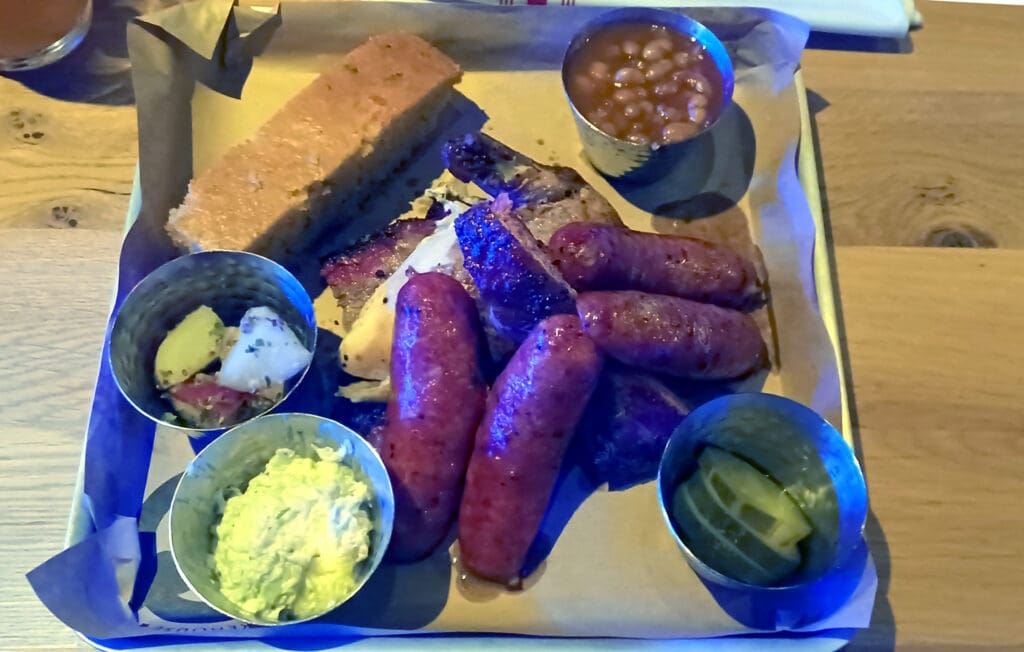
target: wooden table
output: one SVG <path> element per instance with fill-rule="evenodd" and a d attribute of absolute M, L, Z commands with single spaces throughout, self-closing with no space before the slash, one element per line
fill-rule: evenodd
<path fill-rule="evenodd" d="M 821 153 L 821 177 L 836 262 L 857 440 L 873 499 L 867 536 L 879 567 L 880 589 L 872 627 L 854 638 L 855 649 L 960 649 L 968 645 L 999 649 L 1024 648 L 1024 508 L 1024 250 L 1024 47 L 1020 38 L 1024 8 L 922 2 L 926 26 L 902 44 L 854 41 L 843 44 L 875 52 L 811 50 L 803 60 Z M 0 289 L 0 426 L 7 448 L 0 458 L 0 648 L 15 650 L 77 650 L 81 644 L 37 602 L 22 575 L 61 547 L 136 157 L 136 132 L 123 47 L 124 8 L 99 2 L 97 25 L 85 49 L 66 67 L 75 77 L 32 76 L 25 85 L 0 77 L 0 272 L 8 281 Z M 878 53 L 879 49 L 913 49 L 912 53 Z"/>

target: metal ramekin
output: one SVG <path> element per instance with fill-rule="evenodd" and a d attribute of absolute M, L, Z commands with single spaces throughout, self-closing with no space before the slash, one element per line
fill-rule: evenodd
<path fill-rule="evenodd" d="M 583 146 L 584 153 L 594 167 L 606 176 L 627 181 L 649 181 L 661 176 L 696 150 L 695 142 L 712 129 L 731 104 L 734 87 L 734 69 L 730 58 L 723 44 L 706 26 L 682 14 L 670 11 L 646 8 L 624 8 L 603 14 L 586 24 L 572 40 L 563 58 L 562 71 L 563 90 L 572 111 Z M 595 34 L 611 26 L 630 23 L 647 23 L 660 25 L 693 38 L 705 47 L 721 74 L 723 81 L 721 109 L 708 125 L 686 140 L 662 145 L 658 144 L 640 145 L 606 134 L 585 118 L 575 105 L 568 91 L 567 76 L 569 62 L 579 49 Z"/>
<path fill-rule="evenodd" d="M 804 625 L 824 618 L 844 603 L 859 581 L 866 551 L 863 535 L 868 506 L 867 486 L 853 451 L 836 429 L 812 410 L 792 400 L 769 394 L 750 393 L 723 396 L 704 404 L 690 414 L 670 437 L 659 468 L 658 497 L 664 520 L 687 562 L 700 578 L 733 605 L 741 604 L 747 618 L 737 617 L 746 624 L 760 628 Z M 795 500 L 815 528 L 806 545 L 809 559 L 795 574 L 772 586 L 751 585 L 727 576 L 711 567 L 691 551 L 671 516 L 674 490 L 697 469 L 697 458 L 707 444 L 740 454 L 773 476 Z"/>
<path fill-rule="evenodd" d="M 154 366 L 157 349 L 169 331 L 192 311 L 204 304 L 213 309 L 227 326 L 237 325 L 247 309 L 266 305 L 283 318 L 307 350 L 315 351 L 317 329 L 312 300 L 297 279 L 280 265 L 259 255 L 237 251 L 210 251 L 181 256 L 157 268 L 135 286 L 121 304 L 110 332 L 109 359 L 114 379 L 123 396 L 138 410 L 158 423 L 192 433 L 222 430 L 229 426 L 201 429 L 182 426 L 165 418 L 171 407 L 156 384 Z M 264 413 L 281 404 L 309 370 L 305 369 L 286 383 L 284 396 Z"/>
<path fill-rule="evenodd" d="M 261 620 L 245 613 L 221 593 L 218 582 L 208 563 L 213 550 L 212 532 L 218 518 L 216 507 L 217 496 L 228 487 L 243 487 L 264 468 L 277 449 L 288 448 L 305 457 L 312 457 L 315 447 L 351 447 L 352 454 L 345 460 L 370 486 L 374 495 L 369 510 L 373 526 L 368 558 L 357 566 L 354 587 L 346 595 L 337 595 L 326 613 L 338 607 L 357 593 L 381 563 L 391 537 L 394 519 L 394 494 L 387 471 L 377 452 L 356 432 L 337 422 L 314 415 L 295 413 L 279 413 L 255 418 L 226 432 L 202 450 L 190 464 L 179 481 L 172 500 L 169 517 L 170 547 L 174 562 L 185 584 L 210 607 L 228 616 L 251 624 L 262 625 L 294 624 L 314 619 L 324 614 L 315 614 L 303 619 L 283 622 Z"/>

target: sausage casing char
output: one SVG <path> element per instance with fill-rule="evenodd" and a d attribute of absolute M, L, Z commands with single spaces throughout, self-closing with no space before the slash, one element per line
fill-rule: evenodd
<path fill-rule="evenodd" d="M 767 351 L 756 323 L 749 315 L 738 311 L 670 296 L 631 291 L 580 293 L 577 299 L 577 309 L 587 333 L 602 352 L 630 366 L 684 378 L 716 380 L 739 378 L 765 366 L 767 362 Z"/>
<path fill-rule="evenodd" d="M 486 399 L 486 386 L 482 378 L 479 358 L 481 347 L 479 320 L 473 301 L 459 282 L 439 272 L 413 275 L 398 294 L 391 366 L 392 388 L 383 425 L 372 436 L 391 478 L 395 495 L 395 525 L 387 556 L 394 561 L 412 561 L 428 555 L 442 540 L 450 528 L 460 500 L 464 474 L 472 448 L 474 434 L 482 416 Z"/>
<path fill-rule="evenodd" d="M 478 576 L 513 586 L 517 585 L 527 553 L 536 535 L 551 497 L 557 474 L 580 416 L 596 384 L 603 360 L 575 315 L 558 315 L 542 321 L 519 347 L 491 390 L 484 417 L 477 432 L 459 516 L 459 553 L 464 566 Z"/>
<path fill-rule="evenodd" d="M 694 238 L 641 232 L 619 227 L 580 222 L 562 226 L 552 237 L 546 247 L 566 281 L 577 290 L 635 290 L 668 295 L 744 310 L 762 305 L 765 301 L 764 287 L 752 262 L 726 246 Z"/>

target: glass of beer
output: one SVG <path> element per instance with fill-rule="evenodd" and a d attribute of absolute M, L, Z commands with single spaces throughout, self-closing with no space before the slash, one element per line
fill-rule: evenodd
<path fill-rule="evenodd" d="M 92 0 L 0 0 L 0 71 L 14 71 L 34 69 L 57 61 L 73 50 L 83 39 L 90 26 L 92 11 Z"/>

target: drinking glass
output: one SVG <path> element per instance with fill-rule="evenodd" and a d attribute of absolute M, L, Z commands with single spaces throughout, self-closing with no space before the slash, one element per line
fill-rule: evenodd
<path fill-rule="evenodd" d="M 0 0 L 0 71 L 16 71 L 34 69 L 54 62 L 64 57 L 82 41 L 90 25 L 92 13 L 92 0 Z"/>

